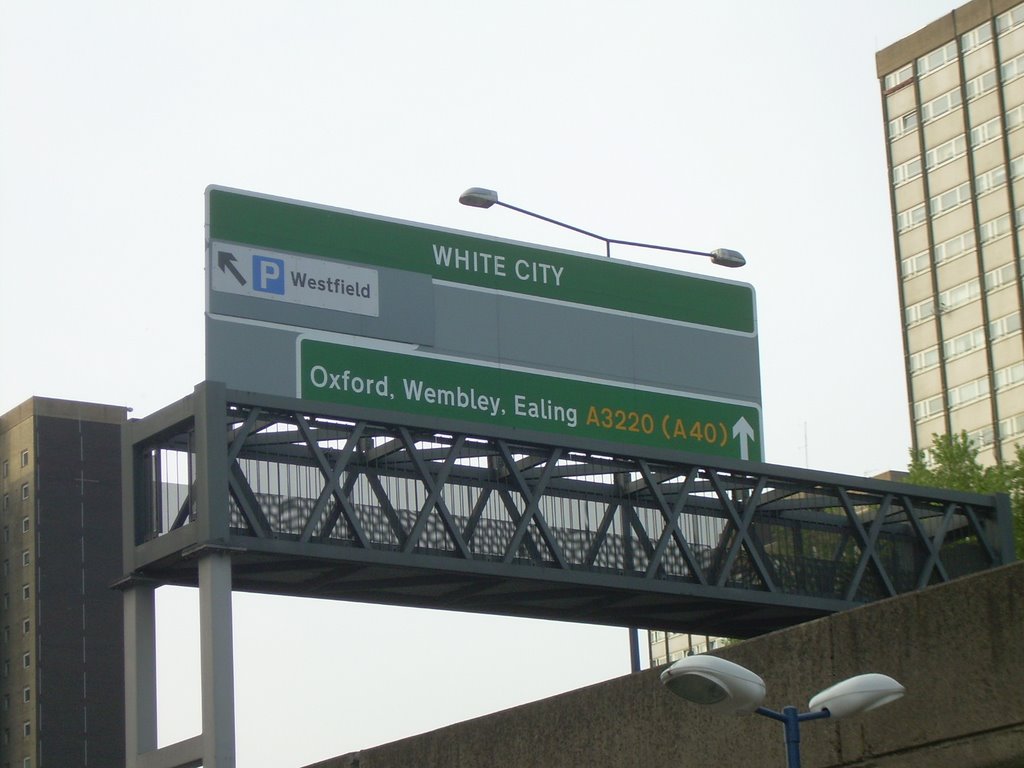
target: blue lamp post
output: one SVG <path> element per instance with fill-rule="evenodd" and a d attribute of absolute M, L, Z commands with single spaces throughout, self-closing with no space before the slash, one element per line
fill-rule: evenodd
<path fill-rule="evenodd" d="M 700 655 L 680 659 L 661 674 L 660 679 L 669 691 L 689 701 L 718 711 L 739 714 L 755 713 L 784 723 L 788 768 L 800 768 L 800 723 L 810 720 L 845 717 L 868 711 L 897 700 L 905 694 L 905 688 L 893 678 L 877 673 L 864 674 L 847 679 L 820 692 L 810 699 L 808 712 L 800 713 L 795 706 L 787 706 L 780 712 L 761 706 L 766 692 L 765 682 L 758 675 L 735 663 L 712 656 Z"/>

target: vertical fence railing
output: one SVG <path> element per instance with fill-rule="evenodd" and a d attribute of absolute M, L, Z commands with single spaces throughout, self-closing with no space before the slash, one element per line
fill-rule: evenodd
<path fill-rule="evenodd" d="M 1005 526 L 993 497 L 953 494 L 905 485 L 806 472 L 755 464 L 721 467 L 518 443 L 476 435 L 457 435 L 231 402 L 225 415 L 224 460 L 228 463 L 230 531 L 234 537 L 304 541 L 393 552 L 506 563 L 510 565 L 620 574 L 624 577 L 823 597 L 862 602 L 904 592 L 1008 561 L 1001 537 Z M 194 425 L 185 421 L 178 430 L 136 448 L 147 487 L 137 538 L 140 542 L 191 524 L 196 519 Z"/>

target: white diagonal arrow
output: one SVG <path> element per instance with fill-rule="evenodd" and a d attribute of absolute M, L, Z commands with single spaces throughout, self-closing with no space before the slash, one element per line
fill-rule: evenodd
<path fill-rule="evenodd" d="M 740 456 L 741 460 L 747 460 L 749 455 L 748 452 L 748 441 L 755 439 L 755 434 L 753 429 L 747 420 L 741 416 L 739 420 L 733 425 L 732 434 L 733 438 L 739 437 L 740 443 Z"/>

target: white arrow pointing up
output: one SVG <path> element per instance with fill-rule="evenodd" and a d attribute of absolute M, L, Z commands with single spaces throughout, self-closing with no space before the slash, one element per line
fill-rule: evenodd
<path fill-rule="evenodd" d="M 755 434 L 753 429 L 747 420 L 741 416 L 739 420 L 733 425 L 732 434 L 733 438 L 739 438 L 740 444 L 740 456 L 741 460 L 747 460 L 749 456 L 748 449 L 748 441 L 755 440 Z"/>

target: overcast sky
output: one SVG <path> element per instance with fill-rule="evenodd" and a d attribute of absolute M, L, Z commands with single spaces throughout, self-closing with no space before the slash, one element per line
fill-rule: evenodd
<path fill-rule="evenodd" d="M 465 209 L 456 200 L 466 186 L 491 186 L 508 202 L 614 237 L 706 250 L 724 246 L 744 252 L 749 266 L 723 276 L 749 281 L 757 291 L 766 457 L 771 462 L 862 475 L 906 466 L 909 433 L 875 52 L 956 7 L 950 0 L 740 0 L 728 4 L 675 0 L 520 0 L 514 3 L 319 0 L 155 3 L 0 0 L 0 321 L 4 370 L 0 380 L 0 413 L 35 395 L 120 404 L 142 416 L 189 393 L 203 377 L 203 189 L 216 184 L 597 254 L 603 245 L 505 210 Z M 296 766 L 628 672 L 625 631 L 331 603 L 239 596 L 235 600 L 239 766 Z M 198 732 L 193 594 L 161 592 L 161 740 L 172 741 Z M 723 272 L 702 259 L 622 250 L 615 256 L 707 274 Z"/>

